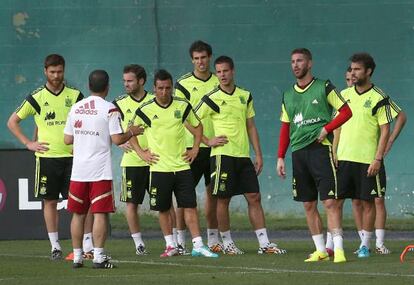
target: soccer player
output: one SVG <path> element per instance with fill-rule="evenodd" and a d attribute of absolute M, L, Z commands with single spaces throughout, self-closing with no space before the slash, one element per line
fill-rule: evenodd
<path fill-rule="evenodd" d="M 316 249 L 304 262 L 314 262 L 330 259 L 325 246 L 320 215 L 317 207 L 318 193 L 327 213 L 328 223 L 328 229 L 333 236 L 334 244 L 334 263 L 346 262 L 343 247 L 342 214 L 343 199 L 337 191 L 337 185 L 336 172 L 331 153 L 331 144 L 327 137 L 332 131 L 341 125 L 351 117 L 352 113 L 346 102 L 340 95 L 330 81 L 314 78 L 311 70 L 313 65 L 311 52 L 305 48 L 299 48 L 291 51 L 291 67 L 297 83 L 283 93 L 280 138 L 278 153 L 277 172 L 280 177 L 285 178 L 286 174 L 284 158 L 290 141 L 292 152 L 293 180 L 293 197 L 295 201 L 303 202 L 307 223 L 315 245 Z M 338 116 L 332 121 L 333 109 L 339 110 Z"/>
<path fill-rule="evenodd" d="M 235 85 L 234 78 L 235 73 L 233 60 L 227 56 L 220 56 L 214 62 L 217 76 L 219 80 L 219 86 L 203 97 L 200 103 L 196 108 L 196 113 L 201 119 L 209 118 L 213 124 L 214 136 L 208 138 L 204 137 L 204 143 L 211 146 L 211 160 L 213 195 L 217 197 L 217 212 L 218 226 L 223 243 L 225 254 L 235 255 L 245 253 L 235 245 L 231 237 L 230 227 L 229 204 L 233 196 L 243 194 L 248 204 L 249 219 L 255 231 L 259 244 L 258 254 L 282 254 L 287 252 L 268 240 L 257 175 L 261 173 L 263 165 L 262 154 L 257 130 L 254 121 L 253 99 L 251 93 Z M 249 147 L 249 139 L 255 152 L 255 161 L 254 166 L 250 158 Z"/>
<path fill-rule="evenodd" d="M 107 237 L 108 219 L 108 214 L 115 211 L 112 186 L 111 142 L 118 145 L 124 143 L 132 137 L 143 133 L 143 128 L 138 126 L 131 126 L 124 133 L 120 124 L 120 114 L 117 108 L 111 103 L 105 100 L 109 90 L 109 75 L 103 70 L 95 70 L 89 74 L 89 87 L 91 94 L 88 98 L 82 100 L 74 105 L 69 113 L 64 131 L 64 144 L 73 144 L 74 161 L 72 169 L 68 203 L 68 209 L 72 214 L 71 231 L 74 256 L 73 263 L 74 268 L 83 267 L 82 244 L 84 221 L 89 208 L 94 217 L 93 229 L 94 249 L 93 268 L 100 269 L 110 269 L 114 267 L 104 253 L 104 245 Z"/>
<path fill-rule="evenodd" d="M 44 72 L 46 79 L 46 84 L 35 90 L 30 94 L 10 117 L 7 124 L 10 130 L 16 138 L 30 150 L 35 152 L 36 160 L 35 191 L 35 197 L 43 198 L 44 216 L 46 227 L 51 245 L 51 260 L 58 260 L 62 258 L 62 249 L 59 242 L 58 231 L 59 218 L 57 209 L 57 205 L 60 195 L 63 199 L 67 199 L 71 168 L 72 166 L 72 147 L 64 144 L 63 139 L 63 131 L 68 113 L 72 105 L 83 98 L 82 92 L 72 87 L 65 85 L 64 80 L 65 59 L 60 55 L 56 54 L 50 54 L 45 58 L 44 65 Z M 37 140 L 31 140 L 23 133 L 19 124 L 23 120 L 33 115 L 37 130 L 36 134 Z"/>
<path fill-rule="evenodd" d="M 170 209 L 172 205 L 172 193 L 175 194 L 178 208 L 184 208 L 184 214 L 185 222 L 192 236 L 193 247 L 192 256 L 219 257 L 216 253 L 211 252 L 208 247 L 204 245 L 201 237 L 198 219 L 195 189 L 190 165 L 197 156 L 202 135 L 202 125 L 194 112 L 190 103 L 185 99 L 172 96 L 173 86 L 172 76 L 166 70 L 159 70 L 154 76 L 154 88 L 155 98 L 149 101 L 136 110 L 137 117 L 145 124 L 148 143 L 148 149 L 143 149 L 136 140 L 131 140 L 135 149 L 140 157 L 150 165 L 150 205 L 151 209 L 159 212 L 159 221 L 166 243 L 166 248 L 160 257 L 167 257 L 179 254 L 172 237 L 172 226 L 170 214 Z M 185 124 L 190 124 L 193 128 L 194 142 L 192 148 L 187 150 L 185 142 Z"/>
<path fill-rule="evenodd" d="M 126 203 L 126 217 L 131 235 L 134 242 L 137 255 L 147 255 L 144 243 L 141 236 L 138 212 L 138 207 L 144 200 L 145 193 L 148 189 L 149 177 L 149 165 L 139 157 L 128 142 L 119 146 L 124 150 L 124 152 L 121 163 L 122 170 L 121 195 L 120 200 Z M 123 77 L 124 87 L 127 94 L 121 96 L 114 100 L 113 104 L 118 108 L 121 114 L 122 124 L 122 128 L 127 128 L 131 122 L 136 110 L 144 103 L 154 98 L 154 95 L 146 91 L 144 87 L 147 77 L 146 71 L 142 66 L 135 64 L 125 65 L 123 72 Z M 147 140 L 145 134 L 137 137 L 142 147 L 147 149 Z"/>
<path fill-rule="evenodd" d="M 352 80 L 354 85 L 342 91 L 342 95 L 348 102 L 355 116 L 342 126 L 338 149 L 338 178 L 341 191 L 351 191 L 353 200 L 359 200 L 362 205 L 362 213 L 358 211 L 362 221 L 362 241 L 358 252 L 358 257 L 363 258 L 370 256 L 370 240 L 372 236 L 376 218 L 376 201 L 378 200 L 379 217 L 378 217 L 380 238 L 377 242 L 377 252 L 386 254 L 390 251 L 383 245 L 383 240 L 386 212 L 383 198 L 386 190 L 386 180 L 383 160 L 386 153 L 387 145 L 391 146 L 401 130 L 405 122 L 405 116 L 397 105 L 380 89 L 371 82 L 371 78 L 376 66 L 373 58 L 368 53 L 357 53 L 350 57 Z M 397 121 L 390 137 L 390 124 L 396 116 L 401 116 Z"/>
<path fill-rule="evenodd" d="M 184 75 L 176 82 L 175 89 L 175 96 L 185 98 L 190 102 L 193 107 L 200 103 L 202 97 L 217 87 L 219 83 L 216 75 L 210 71 L 210 63 L 212 55 L 212 49 L 210 45 L 202 41 L 196 41 L 191 44 L 189 51 L 193 66 L 193 71 Z M 216 213 L 217 203 L 216 199 L 212 194 L 212 189 L 210 181 L 210 155 L 211 147 L 201 142 L 199 152 L 195 160 L 191 165 L 191 170 L 193 174 L 195 186 L 198 184 L 202 176 L 204 177 L 205 187 L 205 212 L 207 224 L 207 236 L 209 248 L 214 252 L 222 252 L 222 245 L 219 241 L 217 220 Z M 185 251 L 185 227 L 182 209 L 177 209 L 178 246 L 180 253 Z M 204 135 L 207 137 L 213 137 L 213 132 L 212 125 L 209 119 L 205 117 L 202 121 Z M 186 144 L 187 148 L 191 148 L 193 144 L 193 136 L 187 129 L 186 134 Z"/>

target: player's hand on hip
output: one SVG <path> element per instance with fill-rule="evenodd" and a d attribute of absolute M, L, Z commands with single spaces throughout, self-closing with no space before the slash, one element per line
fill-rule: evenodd
<path fill-rule="evenodd" d="M 189 149 L 182 155 L 184 160 L 189 163 L 191 164 L 194 161 L 198 154 L 199 150 L 200 149 L 194 148 L 190 148 L 192 149 Z"/>
<path fill-rule="evenodd" d="M 380 169 L 381 165 L 381 161 L 377 160 L 373 160 L 368 168 L 367 173 L 367 177 L 371 177 L 377 175 Z"/>
<path fill-rule="evenodd" d="M 283 158 L 278 158 L 277 163 L 276 169 L 277 173 L 277 174 L 280 178 L 284 179 L 286 178 L 285 163 Z"/>
<path fill-rule="evenodd" d="M 213 147 L 223 146 L 224 145 L 228 143 L 228 140 L 226 136 L 222 135 L 221 136 L 217 136 L 210 139 L 209 138 L 208 145 L 208 146 Z"/>
<path fill-rule="evenodd" d="M 159 159 L 159 155 L 156 154 L 151 152 L 149 149 L 148 149 L 139 153 L 139 156 L 150 165 L 156 164 L 157 163 Z"/>
<path fill-rule="evenodd" d="M 44 152 L 49 150 L 48 145 L 50 144 L 46 142 L 31 141 L 27 143 L 26 144 L 26 148 L 29 150 L 40 153 L 44 153 Z"/>
<path fill-rule="evenodd" d="M 134 150 L 132 146 L 129 142 L 127 142 L 118 146 L 126 153 L 130 152 Z"/>
<path fill-rule="evenodd" d="M 322 127 L 321 131 L 317 140 L 320 143 L 326 138 L 328 133 L 324 127 Z"/>

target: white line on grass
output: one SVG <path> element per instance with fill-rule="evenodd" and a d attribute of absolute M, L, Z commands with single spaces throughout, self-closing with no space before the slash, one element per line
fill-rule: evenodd
<path fill-rule="evenodd" d="M 394 273 L 372 272 L 357 272 L 317 270 L 303 270 L 285 269 L 267 268 L 255 267 L 233 266 L 200 265 L 194 264 L 186 264 L 170 262 L 142 261 L 130 260 L 111 260 L 115 263 L 128 264 L 156 265 L 161 266 L 186 267 L 208 269 L 227 270 L 240 270 L 234 273 L 246 274 L 265 273 L 288 273 L 311 274 L 321 274 L 344 275 L 353 275 L 379 277 L 403 277 L 414 278 L 414 274 L 398 274 Z M 49 256 L 42 256 L 10 254 L 0 254 L 0 256 L 9 257 L 34 258 L 49 258 Z M 188 275 L 193 274 L 218 274 L 218 271 L 213 273 L 188 273 Z M 0 278 L 0 282 L 14 279 L 16 278 Z M 83 278 L 88 277 L 92 277 L 96 278 L 98 276 L 94 275 L 92 276 L 83 276 Z M 111 277 L 119 277 L 121 276 L 111 274 Z M 108 275 L 103 275 L 99 277 L 108 277 Z M 131 277 L 136 275 L 127 275 Z M 139 274 L 138 276 L 143 274 Z"/>

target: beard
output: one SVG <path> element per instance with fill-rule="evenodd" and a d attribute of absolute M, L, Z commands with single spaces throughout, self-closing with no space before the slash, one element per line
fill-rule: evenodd
<path fill-rule="evenodd" d="M 296 75 L 295 73 L 295 77 L 298 79 L 303 79 L 307 74 L 309 70 L 307 69 L 309 68 L 304 68 Z"/>

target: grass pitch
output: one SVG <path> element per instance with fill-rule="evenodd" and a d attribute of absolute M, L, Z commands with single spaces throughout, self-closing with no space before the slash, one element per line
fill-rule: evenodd
<path fill-rule="evenodd" d="M 246 255 L 234 256 L 221 256 L 217 259 L 197 258 L 186 256 L 181 256 L 164 259 L 158 258 L 165 244 L 160 240 L 147 240 L 147 247 L 151 254 L 147 256 L 136 256 L 132 240 L 128 239 L 112 239 L 107 242 L 107 249 L 118 268 L 109 270 L 98 270 L 92 269 L 91 261 L 85 261 L 85 267 L 77 270 L 71 268 L 71 262 L 65 261 L 53 262 L 49 260 L 49 241 L 0 241 L 0 284 L 86 284 L 90 285 L 97 284 L 195 284 L 199 285 L 206 284 L 313 284 L 377 284 L 414 284 L 414 253 L 409 253 L 408 262 L 401 264 L 399 260 L 399 254 L 409 241 L 388 241 L 387 245 L 394 251 L 391 255 L 382 256 L 375 254 L 366 259 L 359 259 L 351 253 L 357 246 L 356 242 L 345 242 L 348 263 L 336 264 L 332 262 L 304 263 L 307 254 L 313 251 L 313 245 L 311 241 L 279 241 L 279 245 L 288 250 L 288 254 L 282 256 L 272 255 L 257 255 L 257 240 L 237 240 L 238 246 L 246 251 Z M 64 253 L 67 254 L 70 249 L 70 241 L 63 241 Z"/>

